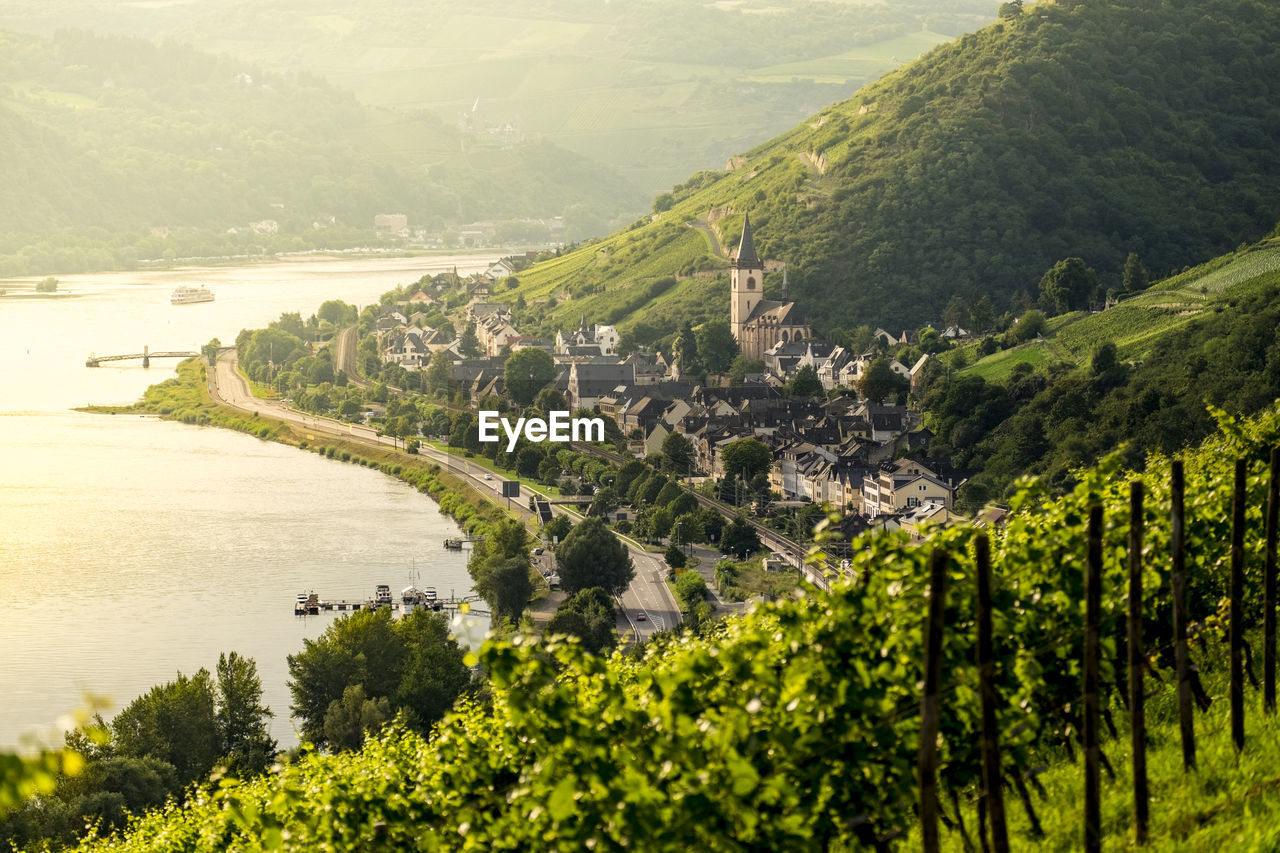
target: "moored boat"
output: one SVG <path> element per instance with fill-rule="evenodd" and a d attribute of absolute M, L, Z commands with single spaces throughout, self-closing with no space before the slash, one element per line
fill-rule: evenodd
<path fill-rule="evenodd" d="M 171 304 L 175 305 L 208 302 L 214 301 L 214 294 L 206 287 L 195 287 L 183 285 L 176 288 L 171 294 Z"/>

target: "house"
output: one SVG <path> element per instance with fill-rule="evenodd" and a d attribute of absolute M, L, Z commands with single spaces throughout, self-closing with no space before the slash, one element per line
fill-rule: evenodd
<path fill-rule="evenodd" d="M 614 361 L 602 363 L 576 362 L 569 367 L 568 383 L 565 396 L 571 410 L 582 408 L 593 408 L 601 398 L 609 394 L 620 385 L 634 385 L 634 373 L 630 364 Z"/>
<path fill-rule="evenodd" d="M 420 289 L 408 299 L 406 303 L 416 303 L 425 306 L 429 306 L 435 304 L 437 300 L 423 290 Z"/>
<path fill-rule="evenodd" d="M 503 319 L 510 320 L 512 316 L 508 306 L 503 303 L 494 303 L 477 301 L 469 304 L 466 309 L 466 317 L 469 322 L 473 323 L 494 314 L 500 315 Z"/>
<path fill-rule="evenodd" d="M 863 497 L 866 513 L 871 516 L 896 513 L 927 501 L 941 502 L 947 509 L 951 508 L 956 490 L 960 484 L 949 478 L 944 478 L 918 461 L 907 459 L 901 459 L 882 465 L 876 474 L 865 477 L 863 483 Z"/>
<path fill-rule="evenodd" d="M 565 355 L 580 355 L 586 353 L 610 356 L 616 353 L 620 336 L 615 327 L 607 325 L 595 325 L 587 328 L 584 315 L 578 329 L 567 333 L 557 332 L 554 347 L 554 353 Z"/>
<path fill-rule="evenodd" d="M 484 271 L 483 275 L 491 283 L 515 274 L 517 271 L 515 266 L 508 258 L 503 258 L 493 263 Z"/>
<path fill-rule="evenodd" d="M 910 393 L 914 394 L 918 393 L 924 378 L 924 370 L 931 356 L 926 353 L 920 357 L 910 369 L 908 376 L 909 382 Z"/>
<path fill-rule="evenodd" d="M 379 214 L 374 216 L 374 228 L 377 233 L 383 235 L 394 235 L 406 231 L 408 227 L 408 220 L 407 215 L 401 214 Z"/>

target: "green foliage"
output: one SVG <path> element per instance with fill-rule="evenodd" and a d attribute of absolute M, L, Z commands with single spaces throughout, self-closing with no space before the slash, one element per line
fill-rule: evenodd
<path fill-rule="evenodd" d="M 438 719 L 468 687 L 470 675 L 462 660 L 463 654 L 448 633 L 442 615 L 420 609 L 393 623 L 386 608 L 373 611 L 357 611 L 333 622 L 319 639 L 305 639 L 303 651 L 288 656 L 293 715 L 299 720 L 303 737 L 315 743 L 326 742 L 327 718 L 335 702 L 346 709 L 336 712 L 346 734 L 350 734 L 349 724 L 357 708 L 362 709 L 365 700 L 387 699 L 392 713 L 403 711 L 415 727 L 424 731 Z M 363 694 L 359 706 L 343 707 L 346 690 L 360 684 Z"/>
<path fill-rule="evenodd" d="M 695 571 L 684 571 L 677 578 L 675 584 L 675 593 L 681 605 L 683 611 L 692 612 L 698 604 L 702 603 L 708 596 L 707 586 L 701 574 Z"/>
<path fill-rule="evenodd" d="M 57 291 L 59 281 L 54 277 L 50 276 L 43 279 L 35 285 L 34 290 L 38 293 L 53 293 Z"/>
<path fill-rule="evenodd" d="M 676 543 L 672 542 L 667 548 L 662 558 L 671 569 L 682 569 L 687 563 L 687 557 L 683 551 Z"/>
<path fill-rule="evenodd" d="M 864 398 L 874 403 L 882 403 L 887 399 L 905 394 L 907 384 L 906 380 L 891 368 L 889 360 L 882 357 L 871 362 L 857 382 L 858 393 Z"/>
<path fill-rule="evenodd" d="M 561 541 L 555 554 L 562 587 L 571 593 L 594 587 L 601 587 L 612 594 L 620 594 L 634 577 L 635 570 L 626 547 L 600 518 L 590 517 L 578 523 Z"/>
<path fill-rule="evenodd" d="M 1087 267 L 1081 258 L 1073 257 L 1058 262 L 1041 277 L 1039 285 L 1042 303 L 1056 306 L 1059 313 L 1087 308 L 1098 287 L 1097 279 L 1093 270 Z"/>
<path fill-rule="evenodd" d="M 179 674 L 176 680 L 156 687 L 133 701 L 112 720 L 110 726 L 113 745 L 120 755 L 139 758 L 154 758 L 173 766 L 183 783 L 205 778 L 223 752 L 217 716 L 218 706 L 217 688 L 209 672 L 202 668 L 192 678 Z M 232 708 L 228 712 L 253 710 Z"/>
<path fill-rule="evenodd" d="M 526 406 L 532 403 L 540 391 L 555 379 L 556 367 L 551 355 L 544 350 L 534 347 L 527 347 L 512 353 L 505 362 L 504 377 L 506 393 L 520 405 Z"/>
<path fill-rule="evenodd" d="M 787 394 L 792 397 L 806 397 L 821 396 L 823 391 L 822 385 L 815 368 L 811 365 L 805 365 L 799 369 L 787 384 Z"/>
<path fill-rule="evenodd" d="M 545 633 L 548 637 L 558 635 L 577 637 L 588 652 L 597 653 L 610 651 L 617 644 L 617 615 L 615 605 L 608 592 L 598 586 L 578 591 L 563 602 L 548 624 Z"/>
<path fill-rule="evenodd" d="M 692 443 L 682 434 L 678 432 L 672 432 L 663 441 L 661 451 L 663 459 L 662 464 L 664 469 L 672 472 L 677 476 L 687 476 L 693 473 L 693 467 L 694 451 Z"/>
<path fill-rule="evenodd" d="M 722 553 L 735 555 L 741 560 L 760 548 L 761 544 L 755 531 L 743 516 L 739 515 L 726 527 L 722 535 L 719 549 Z"/>
<path fill-rule="evenodd" d="M 767 473 L 772 463 L 772 455 L 767 446 L 755 439 L 739 439 L 726 446 L 722 453 L 722 465 L 727 478 L 740 477 L 747 482 L 760 473 Z"/>
<path fill-rule="evenodd" d="M 1046 319 L 1042 311 L 1032 310 L 1024 313 L 1010 330 L 1015 340 L 1022 342 L 1028 341 L 1042 334 L 1046 327 Z"/>

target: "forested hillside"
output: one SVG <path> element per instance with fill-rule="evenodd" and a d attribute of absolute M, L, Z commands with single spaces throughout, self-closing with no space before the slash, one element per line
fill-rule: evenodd
<path fill-rule="evenodd" d="M 0 207 L 0 273 L 69 271 L 130 265 L 136 258 L 159 257 L 168 249 L 178 254 L 237 254 L 255 245 L 283 249 L 369 241 L 377 213 L 405 213 L 412 227 L 441 228 L 483 218 L 551 217 L 590 208 L 597 220 L 579 238 L 613 217 L 644 205 L 642 197 L 620 177 L 548 142 L 481 148 L 429 114 L 404 115 L 362 106 L 350 95 L 312 77 L 266 73 L 247 63 L 212 56 L 179 46 L 63 30 L 50 39 L 0 32 L 0 182 L 5 200 Z M 252 233 L 250 222 L 276 220 L 278 233 Z"/>
<path fill-rule="evenodd" d="M 1029 6 L 1018 15 L 936 49 L 741 158 L 730 172 L 700 173 L 658 200 L 658 215 L 546 268 L 521 276 L 526 299 L 557 295 L 563 316 L 603 314 L 624 303 L 631 315 L 661 303 L 630 301 L 637 283 L 718 265 L 709 239 L 692 248 L 671 233 L 691 223 L 718 231 L 722 243 L 732 243 L 749 211 L 761 253 L 788 266 L 791 292 L 828 333 L 833 325 L 877 324 L 896 329 L 938 320 L 953 294 L 970 301 L 985 292 L 1002 311 L 1016 292 L 1033 292 L 1042 273 L 1060 259 L 1077 255 L 1096 270 L 1104 288 L 1118 283 L 1126 256 L 1133 251 L 1159 276 L 1262 236 L 1280 216 L 1280 118 L 1275 88 L 1280 72 L 1280 7 L 1251 0 L 1065 0 Z M 665 292 L 663 301 L 698 291 L 695 302 L 722 300 L 721 292 L 694 277 Z M 563 303 L 566 295 L 589 297 L 580 306 Z M 771 274 L 768 289 L 776 294 L 781 276 Z M 616 262 L 630 257 L 632 271 Z"/>

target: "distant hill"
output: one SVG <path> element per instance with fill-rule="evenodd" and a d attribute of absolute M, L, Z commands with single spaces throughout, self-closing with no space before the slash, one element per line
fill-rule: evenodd
<path fill-rule="evenodd" d="M 1280 7 L 1244 0 L 1075 0 L 1031 6 L 1016 20 L 1000 22 L 935 50 L 736 160 L 729 171 L 699 173 L 658 201 L 659 215 L 520 277 L 526 299 L 557 296 L 548 326 L 578 315 L 628 317 L 669 334 L 676 319 L 665 307 L 674 304 L 696 316 L 723 315 L 727 290 L 722 280 L 687 277 L 655 299 L 636 299 L 639 287 L 661 277 L 724 266 L 698 228 L 718 230 L 722 243 L 733 239 L 750 211 L 760 252 L 787 265 L 792 294 L 823 329 L 866 322 L 899 329 L 938 320 L 953 295 L 969 301 L 988 293 L 1001 310 L 1018 290 L 1034 292 L 1041 274 L 1060 258 L 1081 255 L 1107 286 L 1118 283 L 1126 254 L 1135 251 L 1152 271 L 1163 275 L 1263 235 L 1280 215 L 1280 126 L 1275 107 L 1280 70 Z M 765 289 L 776 295 L 782 276 L 773 273 Z"/>
<path fill-rule="evenodd" d="M 375 213 L 404 213 L 412 226 L 439 229 L 475 220 L 565 216 L 573 238 L 606 230 L 618 216 L 643 207 L 646 199 L 618 174 L 545 141 L 506 145 L 477 143 L 427 113 L 407 115 L 362 106 L 353 96 L 313 77 L 266 73 L 248 63 L 206 55 L 183 46 L 65 31 L 48 39 L 0 32 L 0 187 L 0 273 L 62 271 L 128 265 L 132 259 L 164 253 L 234 254 L 252 240 L 278 249 L 370 240 Z M 275 220 L 278 232 L 252 234 L 249 223 Z"/>
<path fill-rule="evenodd" d="M 722 167 L 730 155 L 753 146 L 937 44 L 989 22 L 996 12 L 996 0 L 898 0 L 882 3 L 817 0 L 702 2 L 682 0 L 541 0 L 517 3 L 510 0 L 373 0 L 354 4 L 337 0 L 203 0 L 199 2 L 102 4 L 101 0 L 6 0 L 0 9 L 0 28 L 50 34 L 69 25 L 99 32 L 178 40 L 210 52 L 230 55 L 270 71 L 307 71 L 354 92 L 363 103 L 400 109 L 427 109 L 453 127 L 463 125 L 482 132 L 510 124 L 521 133 L 545 138 L 620 172 L 651 197 L 697 169 Z"/>

